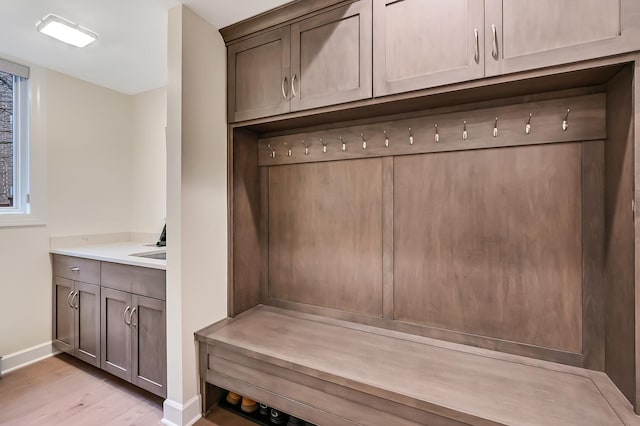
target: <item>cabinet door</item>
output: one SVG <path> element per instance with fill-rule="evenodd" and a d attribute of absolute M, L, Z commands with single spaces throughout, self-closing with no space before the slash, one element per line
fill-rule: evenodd
<path fill-rule="evenodd" d="M 75 296 L 72 302 L 75 312 L 75 348 L 74 355 L 78 358 L 95 366 L 100 368 L 100 286 L 78 282 L 75 282 Z"/>
<path fill-rule="evenodd" d="M 140 296 L 133 295 L 132 299 L 134 312 L 131 321 L 131 327 L 133 335 L 132 346 L 132 383 L 162 397 L 166 397 L 166 333 L 165 302 L 161 300 Z"/>
<path fill-rule="evenodd" d="M 484 0 L 374 0 L 373 7 L 374 97 L 432 87 L 482 77 L 484 72 L 483 35 L 482 31 L 484 24 Z"/>
<path fill-rule="evenodd" d="M 289 99 L 290 43 L 290 27 L 284 27 L 228 46 L 228 115 L 233 122 L 241 121 L 285 113 L 289 111 L 290 105 Z"/>
<path fill-rule="evenodd" d="M 75 341 L 74 332 L 74 311 L 71 300 L 74 294 L 74 287 L 73 281 L 58 277 L 54 277 L 53 302 L 53 330 L 54 346 L 59 350 L 68 353 L 73 354 Z"/>
<path fill-rule="evenodd" d="M 640 1 L 633 0 L 486 0 L 486 75 L 492 75 L 514 72 L 578 61 L 640 49 Z"/>
<path fill-rule="evenodd" d="M 131 294 L 107 288 L 101 288 L 101 365 L 102 369 L 116 376 L 131 382 L 131 328 L 129 325 L 131 310 Z"/>
<path fill-rule="evenodd" d="M 368 98 L 372 96 L 372 45 L 371 0 L 361 0 L 351 4 L 317 16 L 295 23 L 291 27 L 291 87 L 292 91 L 291 106 L 292 111 L 300 110 L 348 102 Z"/>

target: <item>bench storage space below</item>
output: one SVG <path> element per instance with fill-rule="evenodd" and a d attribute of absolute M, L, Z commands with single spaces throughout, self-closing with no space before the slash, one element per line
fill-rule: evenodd
<path fill-rule="evenodd" d="M 265 403 L 316 424 L 347 425 L 459 425 L 463 424 L 576 425 L 625 425 L 636 421 L 631 406 L 604 373 L 417 336 L 268 306 L 259 306 L 233 319 L 227 319 L 197 333 L 201 349 L 200 365 L 204 388 L 208 382 Z"/>

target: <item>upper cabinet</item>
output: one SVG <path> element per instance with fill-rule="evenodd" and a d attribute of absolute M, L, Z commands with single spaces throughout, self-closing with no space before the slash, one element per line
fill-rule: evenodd
<path fill-rule="evenodd" d="M 484 73 L 484 41 L 482 33 L 484 25 L 484 0 L 374 0 L 373 9 L 374 34 L 373 38 L 374 60 L 374 96 L 379 96 L 410 91 L 482 77 Z"/>
<path fill-rule="evenodd" d="M 228 49 L 228 103 L 229 115 L 232 121 L 242 121 L 254 118 L 274 115 L 289 112 L 290 106 L 288 97 L 290 66 L 290 27 L 284 27 L 232 45 Z"/>
<path fill-rule="evenodd" d="M 230 45 L 228 49 L 229 117 L 235 122 L 369 98 L 372 94 L 372 45 L 371 0 L 360 0 L 292 24 Z"/>
<path fill-rule="evenodd" d="M 550 66 L 616 54 L 640 48 L 640 1 L 634 0 L 486 0 L 485 26 L 486 76 L 509 73 Z"/>
<path fill-rule="evenodd" d="M 640 0 L 360 0 L 354 1 L 317 0 L 307 2 L 299 1 L 222 30 L 228 41 L 229 118 L 232 123 L 377 97 L 414 91 L 486 77 L 548 67 L 640 50 Z"/>

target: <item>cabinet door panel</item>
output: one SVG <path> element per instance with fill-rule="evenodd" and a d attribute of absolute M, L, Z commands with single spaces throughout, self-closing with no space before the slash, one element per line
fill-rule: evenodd
<path fill-rule="evenodd" d="M 484 21 L 483 0 L 453 0 L 444 2 L 439 0 L 374 0 L 374 97 L 420 89 L 481 77 L 484 73 L 483 43 L 482 32 Z M 479 31 L 476 42 L 475 31 Z"/>
<path fill-rule="evenodd" d="M 75 349 L 75 356 L 97 367 L 100 367 L 100 287 L 95 285 L 76 282 L 76 290 L 78 293 L 74 301 L 75 317 L 76 342 Z"/>
<path fill-rule="evenodd" d="M 354 3 L 291 25 L 291 55 L 293 96 L 291 100 L 291 110 L 293 111 L 347 102 L 371 97 L 372 92 L 371 4 L 371 0 L 361 0 Z"/>
<path fill-rule="evenodd" d="M 71 293 L 73 292 L 73 281 L 58 277 L 54 277 L 54 321 L 53 326 L 54 340 L 54 344 L 57 349 L 69 353 L 73 353 L 74 349 L 74 312 L 70 304 Z"/>
<path fill-rule="evenodd" d="M 133 345 L 132 368 L 132 382 L 136 385 L 160 396 L 166 397 L 166 336 L 165 301 L 133 295 L 133 305 L 136 309 L 135 313 L 132 318 Z"/>
<path fill-rule="evenodd" d="M 486 0 L 486 22 L 485 26 L 487 55 L 486 74 L 491 75 L 520 71 L 589 59 L 640 49 L 640 3 L 636 0 L 541 0 L 533 2 L 528 0 Z M 497 29 L 495 48 L 491 29 L 492 25 Z M 497 54 L 492 57 L 492 51 L 497 48 Z"/>
<path fill-rule="evenodd" d="M 125 313 L 130 312 L 131 306 L 131 295 L 123 292 L 102 287 L 101 296 L 101 365 L 102 369 L 127 381 L 131 381 L 131 333 L 130 326 L 125 323 Z"/>
<path fill-rule="evenodd" d="M 289 95 L 290 47 L 289 26 L 228 46 L 228 115 L 234 122 L 284 113 L 289 111 Z"/>

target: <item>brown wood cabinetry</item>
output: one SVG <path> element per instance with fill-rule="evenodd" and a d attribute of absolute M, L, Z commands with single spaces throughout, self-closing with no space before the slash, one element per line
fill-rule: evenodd
<path fill-rule="evenodd" d="M 634 0 L 548 0 L 532 2 L 527 0 L 457 0 L 445 2 L 434 0 L 373 0 L 373 21 L 374 97 L 400 93 L 483 77 L 529 70 L 621 53 L 640 48 L 640 3 Z"/>
<path fill-rule="evenodd" d="M 161 270 L 92 260 L 67 256 L 53 255 L 54 284 L 53 289 L 53 333 L 54 345 L 61 350 L 162 397 L 166 397 L 166 352 L 165 271 Z M 75 276 L 81 277 L 95 284 L 71 280 Z"/>
<path fill-rule="evenodd" d="M 74 258 L 62 257 L 54 265 L 54 271 L 53 338 L 55 347 L 95 366 L 100 367 L 100 286 L 64 278 L 62 276 L 80 275 L 94 281 L 92 274 L 86 275 L 83 267 L 88 265 L 95 270 L 95 264 L 86 261 L 74 263 Z M 99 270 L 99 262 L 95 262 Z"/>
<path fill-rule="evenodd" d="M 235 122 L 357 100 L 371 97 L 371 0 L 360 0 L 347 5 L 230 45 L 228 49 L 228 104 L 230 120 Z"/>
<path fill-rule="evenodd" d="M 229 125 L 229 318 L 199 333 L 201 374 L 205 381 L 328 424 L 436 424 L 533 423 L 546 424 L 636 424 L 640 406 L 639 295 L 637 193 L 638 112 L 640 60 L 640 3 L 636 0 L 448 0 L 371 0 L 372 99 L 351 87 L 355 102 L 340 107 L 346 89 L 340 83 L 354 78 L 355 56 L 343 57 L 345 77 L 325 65 L 355 48 L 356 19 L 340 10 L 357 10 L 361 20 L 365 2 L 294 3 L 223 31 L 230 48 L 276 31 L 289 40 L 288 73 L 280 73 L 281 99 L 289 98 L 287 114 Z M 385 376 L 380 385 L 386 389 L 397 380 L 399 390 L 383 402 L 380 393 L 365 395 L 354 392 L 355 381 L 363 380 L 370 391 L 373 381 L 364 378 L 370 370 Z M 426 337 L 426 345 L 453 349 L 408 368 L 406 380 L 399 379 L 415 354 L 425 356 L 431 348 L 402 349 L 395 338 L 415 342 Z M 485 364 L 486 357 L 533 366 L 543 359 L 544 378 L 538 368 L 520 376 L 503 363 Z M 395 339 L 377 343 L 341 333 L 351 328 Z M 326 373 L 355 353 L 354 364 L 339 373 L 333 389 Z M 388 404 L 412 397 L 424 398 L 409 409 Z M 276 324 L 266 320 L 274 308 L 284 315 Z M 381 408 L 375 419 L 363 419 L 371 407 Z M 505 400 L 513 397 L 507 417 L 500 416 Z M 573 401 L 560 399 L 576 390 L 583 395 Z M 531 378 L 536 392 L 524 391 L 522 384 Z M 297 333 L 291 333 L 292 316 L 301 320 Z M 320 324 L 340 326 L 314 335 Z M 486 391 L 505 394 L 492 404 Z M 455 414 L 450 401 L 466 401 Z M 411 391 L 410 378 L 425 388 Z M 266 328 L 285 338 L 268 338 Z M 343 45 L 330 39 L 342 33 Z M 470 353 L 464 360 L 456 357 L 458 351 Z M 464 417 L 481 406 L 476 418 Z M 430 374 L 416 373 L 425 365 Z M 331 367 L 317 364 L 329 358 Z"/>
<path fill-rule="evenodd" d="M 484 4 L 483 0 L 454 0 L 445 2 L 438 0 L 373 0 L 373 24 L 374 96 L 379 96 L 410 91 L 482 77 L 484 73 L 483 10 Z"/>
<path fill-rule="evenodd" d="M 254 118 L 274 115 L 289 112 L 290 108 L 289 97 L 290 49 L 289 28 L 285 27 L 267 33 L 229 46 L 228 51 L 228 113 L 232 121 L 242 121 Z"/>
<path fill-rule="evenodd" d="M 640 48 L 640 3 L 636 0 L 542 0 L 533 2 L 526 0 L 485 0 L 485 30 L 486 72 L 487 76 L 521 71 L 611 55 Z"/>
<path fill-rule="evenodd" d="M 164 288 L 164 281 L 139 280 L 147 273 L 164 277 L 164 271 L 141 268 L 117 264 L 110 264 L 103 269 L 102 278 L 103 285 L 101 306 L 102 318 L 101 324 L 103 341 L 102 352 L 102 369 L 160 396 L 166 397 L 166 346 L 165 301 L 147 296 L 157 292 L 158 287 Z M 113 281 L 110 269 L 131 272 L 141 270 L 130 275 L 130 283 L 126 283 L 121 280 Z M 137 289 L 138 294 L 107 287 L 114 286 L 118 288 L 129 286 Z"/>

